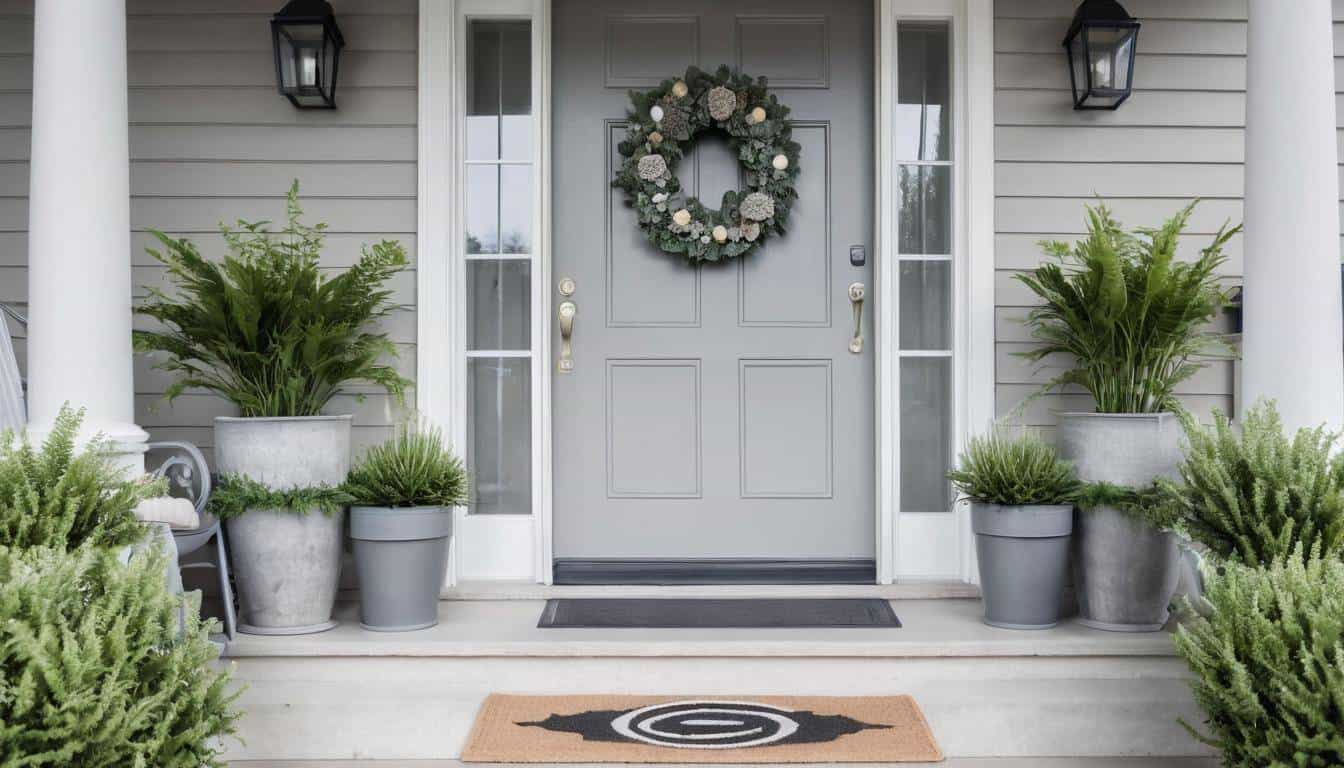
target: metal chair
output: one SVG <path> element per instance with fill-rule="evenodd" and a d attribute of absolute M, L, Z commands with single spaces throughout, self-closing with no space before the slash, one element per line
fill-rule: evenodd
<path fill-rule="evenodd" d="M 201 527 L 194 530 L 173 530 L 172 535 L 180 558 L 198 551 L 214 540 L 214 562 L 185 563 L 180 569 L 214 568 L 217 572 L 221 599 L 223 604 L 225 633 L 230 641 L 234 638 L 236 630 L 236 617 L 230 578 L 226 545 L 220 522 L 205 512 L 212 488 L 208 465 L 199 450 L 190 443 L 174 441 L 149 443 L 145 465 L 152 466 L 156 458 L 163 460 L 150 474 L 163 478 L 169 483 L 169 495 L 192 500 L 201 519 Z"/>

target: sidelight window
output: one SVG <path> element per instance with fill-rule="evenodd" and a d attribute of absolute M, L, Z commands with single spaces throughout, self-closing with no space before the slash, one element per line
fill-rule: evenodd
<path fill-rule="evenodd" d="M 896 97 L 893 132 L 896 190 L 897 353 L 899 398 L 899 510 L 903 513 L 949 512 L 953 505 L 946 474 L 953 459 L 953 399 L 954 171 L 952 131 L 952 41 L 949 21 L 898 21 L 896 39 Z"/>
<path fill-rule="evenodd" d="M 471 19 L 466 28 L 465 124 L 463 134 L 464 196 L 462 252 L 466 261 L 466 305 L 467 390 L 466 457 L 473 476 L 471 514 L 531 514 L 533 505 L 533 288 L 536 235 L 534 231 L 536 139 L 532 71 L 532 21 L 524 19 Z"/>

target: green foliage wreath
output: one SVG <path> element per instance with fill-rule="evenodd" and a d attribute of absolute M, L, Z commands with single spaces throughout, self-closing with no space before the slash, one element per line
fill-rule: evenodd
<path fill-rule="evenodd" d="M 784 233 L 791 205 L 797 198 L 796 183 L 800 147 L 791 137 L 790 110 L 767 90 L 767 80 L 732 72 L 725 65 L 711 75 L 692 66 L 681 79 L 668 79 L 648 92 L 631 91 L 628 133 L 618 150 L 624 159 L 612 185 L 625 191 L 648 241 L 666 252 L 684 254 L 691 262 L 718 261 L 743 255 L 759 247 L 771 235 Z M 717 209 L 708 208 L 696 197 L 684 197 L 675 169 L 700 132 L 714 128 L 726 133 L 745 175 L 746 191 L 727 191 Z"/>

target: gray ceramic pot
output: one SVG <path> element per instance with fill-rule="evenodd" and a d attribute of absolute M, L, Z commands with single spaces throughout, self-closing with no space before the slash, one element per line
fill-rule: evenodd
<path fill-rule="evenodd" d="M 453 510 L 444 506 L 399 508 L 353 506 L 351 510 L 351 534 L 359 583 L 361 626 L 376 631 L 409 631 L 427 628 L 437 624 L 439 596 L 447 565 L 449 538 L 452 532 Z"/>
<path fill-rule="evenodd" d="M 1046 629 L 1057 625 L 1069 556 L 1069 540 L 1073 522 L 1072 505 L 1007 506 L 972 503 L 972 526 L 976 535 L 977 555 L 984 605 L 984 622 L 992 626 L 1025 630 Z"/>
<path fill-rule="evenodd" d="M 342 546 L 343 514 L 328 516 L 316 511 L 300 516 L 284 510 L 255 509 L 226 522 L 226 526 L 240 602 L 239 631 L 254 634 L 301 634 L 324 631 L 337 625 L 331 618 L 339 581 Z M 323 485 L 336 486 L 344 482 L 349 466 L 351 417 L 347 415 L 285 418 L 216 418 L 215 423 L 215 449 L 217 469 L 221 475 L 242 474 L 275 490 Z"/>
<path fill-rule="evenodd" d="M 1161 630 L 1169 618 L 1169 605 L 1180 577 L 1178 538 L 1110 506 L 1076 512 L 1073 541 L 1074 576 L 1082 624 L 1096 628 L 1114 631 L 1140 632 Z M 1074 463 L 1082 480 L 1139 488 L 1148 486 L 1158 477 L 1175 478 L 1181 457 L 1181 430 L 1178 418 L 1172 413 L 1137 414 L 1060 413 L 1058 435 L 1060 455 Z"/>

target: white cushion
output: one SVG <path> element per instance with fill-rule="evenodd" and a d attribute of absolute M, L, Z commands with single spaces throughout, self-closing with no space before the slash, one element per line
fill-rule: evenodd
<path fill-rule="evenodd" d="M 200 527 L 200 519 L 192 502 L 186 499 L 170 497 L 161 497 L 143 500 L 133 512 L 140 521 L 164 523 L 174 530 L 193 530 Z"/>

